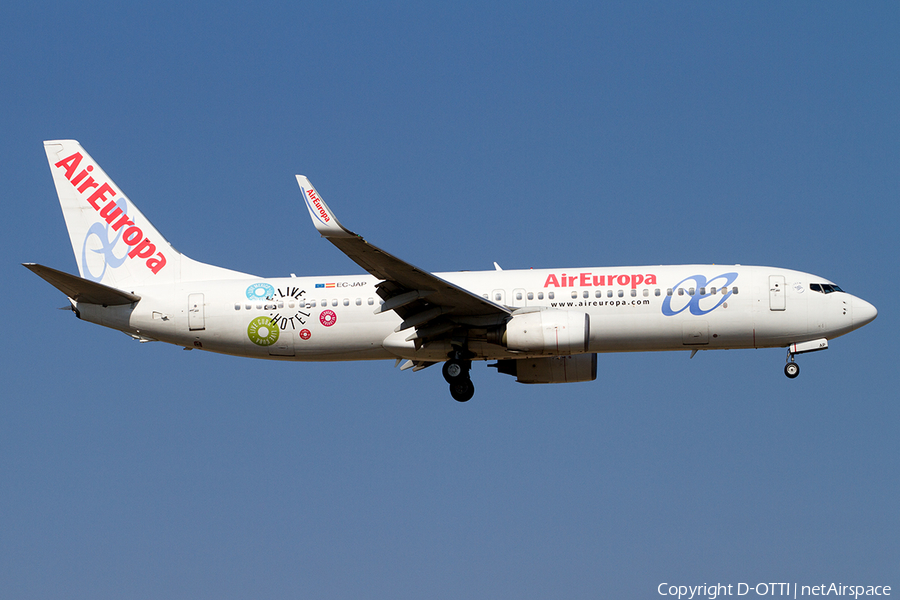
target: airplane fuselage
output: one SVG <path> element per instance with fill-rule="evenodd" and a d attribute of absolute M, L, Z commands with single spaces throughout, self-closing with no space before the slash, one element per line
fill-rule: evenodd
<path fill-rule="evenodd" d="M 440 277 L 478 295 L 511 308 L 514 316 L 538 309 L 583 312 L 589 316 L 588 347 L 570 352 L 664 351 L 783 347 L 793 343 L 838 337 L 871 320 L 874 311 L 869 304 L 847 293 L 813 291 L 810 284 L 831 284 L 826 279 L 798 271 L 756 266 L 683 265 L 606 268 L 584 268 L 435 273 Z M 131 290 L 142 297 L 135 305 L 105 307 L 85 303 L 76 305 L 80 318 L 130 333 L 137 337 L 238 356 L 303 361 L 406 359 L 442 361 L 451 350 L 449 344 L 426 344 L 417 348 L 406 330 L 395 332 L 402 320 L 392 311 L 375 314 L 382 304 L 375 287 L 379 280 L 369 275 L 182 282 L 161 286 L 146 286 Z M 478 332 L 502 323 L 473 324 L 474 333 L 467 346 L 478 358 L 488 360 L 552 355 L 552 351 L 514 351 Z"/>

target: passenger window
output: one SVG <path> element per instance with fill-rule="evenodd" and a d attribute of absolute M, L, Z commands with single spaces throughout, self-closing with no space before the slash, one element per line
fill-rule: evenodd
<path fill-rule="evenodd" d="M 367 301 L 368 305 L 374 305 L 374 299 L 370 297 Z"/>
<path fill-rule="evenodd" d="M 338 305 L 338 301 L 337 299 L 333 299 L 331 303 L 332 306 L 335 307 Z"/>
<path fill-rule="evenodd" d="M 620 289 L 618 291 L 618 297 L 622 298 L 623 296 L 624 298 L 624 290 Z"/>
<path fill-rule="evenodd" d="M 263 309 L 261 304 L 257 304 L 259 305 L 256 305 L 256 309 L 259 310 Z"/>
<path fill-rule="evenodd" d="M 500 292 L 496 292 L 498 293 L 495 293 L 495 301 L 499 301 L 498 302 L 502 300 L 502 295 Z"/>
<path fill-rule="evenodd" d="M 486 294 L 482 294 L 483 298 L 487 299 L 489 298 L 488 294 L 484 293 Z"/>
<path fill-rule="evenodd" d="M 701 296 L 705 296 L 706 294 L 706 288 L 702 287 L 700 289 L 700 294 Z"/>
<path fill-rule="evenodd" d="M 667 296 L 672 296 L 673 294 L 673 290 L 672 288 L 668 288 L 667 291 Z"/>
<path fill-rule="evenodd" d="M 630 293 L 631 297 L 637 297 L 637 291 L 636 289 L 632 289 Z"/>
<path fill-rule="evenodd" d="M 278 302 L 278 307 L 279 309 L 283 309 L 284 307 L 284 303 L 282 302 Z"/>
<path fill-rule="evenodd" d="M 643 292 L 643 296 L 645 297 L 649 297 L 649 289 L 644 289 Z"/>
<path fill-rule="evenodd" d="M 235 311 L 236 310 L 240 310 L 241 305 L 238 303 L 237 302 L 234 306 Z"/>
<path fill-rule="evenodd" d="M 598 290 L 595 291 L 595 297 L 597 298 L 601 298 L 602 296 L 602 291 L 598 289 Z"/>
<path fill-rule="evenodd" d="M 349 299 L 345 299 L 347 298 L 343 299 L 343 305 L 345 306 L 349 306 Z"/>
<path fill-rule="evenodd" d="M 689 294 L 690 296 L 694 296 L 695 294 L 695 288 L 691 287 L 690 289 L 689 287 Z"/>
<path fill-rule="evenodd" d="M 548 299 L 552 300 L 553 299 L 555 298 L 555 292 L 551 291 L 548 294 Z"/>
<path fill-rule="evenodd" d="M 716 295 L 717 289 L 716 287 L 711 287 L 710 290 L 710 294 L 712 295 Z"/>
<path fill-rule="evenodd" d="M 357 306 L 361 306 L 362 304 L 362 300 L 361 298 L 357 298 L 355 302 Z"/>
<path fill-rule="evenodd" d="M 656 288 L 654 292 L 654 295 L 658 297 L 661 295 L 661 290 L 658 288 Z"/>
<path fill-rule="evenodd" d="M 534 293 L 532 292 L 528 292 L 527 295 L 527 299 L 529 300 L 533 300 L 534 298 Z"/>
<path fill-rule="evenodd" d="M 245 307 L 246 310 L 250 310 L 252 308 L 250 304 L 246 304 Z"/>
<path fill-rule="evenodd" d="M 308 308 L 312 308 L 316 307 L 317 303 L 315 300 L 311 300 L 307 306 Z"/>
<path fill-rule="evenodd" d="M 538 292 L 538 296 L 537 294 L 538 300 L 543 300 L 543 292 Z"/>
<path fill-rule="evenodd" d="M 612 298 L 613 296 L 613 290 L 611 289 L 607 291 L 607 296 L 608 298 Z"/>
<path fill-rule="evenodd" d="M 587 290 L 583 291 L 583 298 L 589 298 L 589 292 L 590 291 Z"/>
<path fill-rule="evenodd" d="M 288 307 L 290 308 L 294 308 L 295 305 L 294 302 L 289 302 Z"/>
<path fill-rule="evenodd" d="M 738 295 L 739 291 L 737 286 L 733 286 L 735 287 L 732 287 L 732 292 L 734 295 Z"/>
<path fill-rule="evenodd" d="M 571 296 L 573 299 L 577 298 L 577 291 L 572 290 L 574 291 L 571 292 Z"/>
<path fill-rule="evenodd" d="M 517 292 L 516 295 L 516 300 L 522 300 L 523 298 L 523 296 L 521 292 Z"/>
<path fill-rule="evenodd" d="M 684 294 L 684 289 L 682 288 L 678 288 L 678 294 L 679 296 L 683 296 Z"/>

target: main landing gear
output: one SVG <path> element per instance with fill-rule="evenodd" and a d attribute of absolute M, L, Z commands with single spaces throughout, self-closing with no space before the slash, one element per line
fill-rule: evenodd
<path fill-rule="evenodd" d="M 463 353 L 459 352 L 454 352 L 449 360 L 444 363 L 442 370 L 443 376 L 450 386 L 450 392 L 453 399 L 459 402 L 466 402 L 473 397 L 475 389 L 469 375 L 471 365 L 471 361 L 463 358 Z"/>
<path fill-rule="evenodd" d="M 797 377 L 800 372 L 800 368 L 798 364 L 794 360 L 794 353 L 791 352 L 789 347 L 787 354 L 786 364 L 784 368 L 784 373 L 788 378 L 793 379 Z"/>

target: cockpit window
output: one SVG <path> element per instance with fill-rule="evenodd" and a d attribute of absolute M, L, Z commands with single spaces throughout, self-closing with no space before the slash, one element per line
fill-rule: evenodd
<path fill-rule="evenodd" d="M 833 284 L 817 283 L 810 283 L 810 290 L 813 291 L 826 294 L 829 294 L 833 292 L 844 292 L 839 286 Z"/>

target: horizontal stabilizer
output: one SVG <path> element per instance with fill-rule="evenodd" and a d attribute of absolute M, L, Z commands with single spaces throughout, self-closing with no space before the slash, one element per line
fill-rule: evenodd
<path fill-rule="evenodd" d="M 45 266 L 32 263 L 24 263 L 23 265 L 69 297 L 77 302 L 102 305 L 124 305 L 139 301 L 140 296 L 98 283 Z"/>

